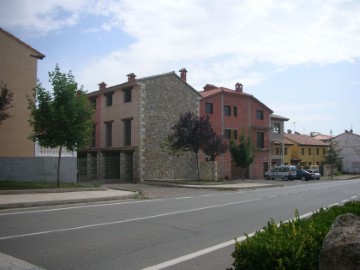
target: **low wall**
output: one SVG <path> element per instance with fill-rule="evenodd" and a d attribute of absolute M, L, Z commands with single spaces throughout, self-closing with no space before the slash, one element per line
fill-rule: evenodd
<path fill-rule="evenodd" d="M 57 165 L 58 157 L 0 157 L 0 180 L 8 180 L 30 182 L 56 182 L 57 176 Z M 77 183 L 77 157 L 62 157 L 60 167 L 60 182 L 67 183 Z"/>

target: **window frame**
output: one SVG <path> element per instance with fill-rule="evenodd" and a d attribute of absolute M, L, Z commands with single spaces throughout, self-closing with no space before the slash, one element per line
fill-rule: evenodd
<path fill-rule="evenodd" d="M 231 116 L 231 106 L 229 105 L 224 105 L 224 109 L 223 107 L 224 111 L 224 116 Z"/>
<path fill-rule="evenodd" d="M 123 93 L 123 102 L 126 103 L 132 102 L 132 91 L 133 87 L 129 87 L 122 89 Z"/>
<path fill-rule="evenodd" d="M 111 93 L 106 93 L 104 94 L 105 98 L 105 107 L 111 107 L 113 104 L 113 92 L 109 92 Z"/>
<path fill-rule="evenodd" d="M 205 113 L 209 114 L 213 114 L 213 103 L 209 102 L 205 102 Z"/>
<path fill-rule="evenodd" d="M 265 147 L 265 132 L 261 131 L 260 132 L 256 132 L 256 147 L 259 149 L 264 149 Z M 259 136 L 260 135 L 262 136 Z"/>
<path fill-rule="evenodd" d="M 105 147 L 112 147 L 112 129 L 113 121 L 106 121 L 105 123 L 104 121 L 105 127 Z"/>
<path fill-rule="evenodd" d="M 260 109 L 256 109 L 256 119 L 259 120 L 264 120 L 264 111 Z"/>
<path fill-rule="evenodd" d="M 132 122 L 133 118 L 124 118 L 123 120 L 122 118 L 123 126 L 123 145 L 126 146 L 131 146 L 132 142 Z"/>

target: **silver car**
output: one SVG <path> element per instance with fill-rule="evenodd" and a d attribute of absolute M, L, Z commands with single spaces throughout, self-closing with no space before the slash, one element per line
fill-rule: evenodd
<path fill-rule="evenodd" d="M 321 176 L 321 175 L 318 170 L 312 169 L 307 169 L 305 170 L 312 174 L 314 179 L 319 180 Z"/>

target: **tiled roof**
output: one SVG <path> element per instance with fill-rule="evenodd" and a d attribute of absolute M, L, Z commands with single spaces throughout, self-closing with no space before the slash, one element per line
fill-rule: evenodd
<path fill-rule="evenodd" d="M 18 38 L 13 35 L 2 28 L 0 26 L 0 32 L 2 32 L 19 43 L 23 45 L 34 52 L 36 54 L 30 55 L 32 56 L 39 59 L 43 59 L 45 56 L 45 55 L 41 53 L 24 42 Z"/>
<path fill-rule="evenodd" d="M 204 91 L 199 92 L 202 97 L 205 98 L 212 96 L 214 96 L 220 94 L 224 94 L 240 96 L 244 96 L 252 99 L 261 104 L 266 108 L 272 113 L 273 111 L 263 103 L 256 98 L 252 95 L 242 92 L 237 92 L 234 90 L 229 89 L 224 87 L 217 87 L 215 88 L 210 90 Z"/>
<path fill-rule="evenodd" d="M 288 140 L 296 143 L 300 145 L 319 146 L 327 146 L 328 144 L 321 141 L 315 139 L 310 136 L 301 134 L 293 134 L 285 133 L 284 136 L 285 140 Z"/>
<path fill-rule="evenodd" d="M 288 121 L 290 119 L 279 115 L 273 114 L 271 114 L 270 117 L 272 119 L 277 119 L 285 121 Z"/>

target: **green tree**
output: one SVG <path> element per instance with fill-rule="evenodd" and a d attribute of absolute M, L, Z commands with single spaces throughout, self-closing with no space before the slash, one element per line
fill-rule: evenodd
<path fill-rule="evenodd" d="M 181 115 L 179 119 L 172 128 L 174 133 L 171 135 L 172 147 L 174 149 L 178 149 L 184 151 L 191 151 L 195 153 L 196 158 L 197 180 L 200 181 L 200 174 L 198 156 L 199 151 L 207 144 L 212 137 L 214 133 L 209 120 L 208 116 L 204 117 L 204 116 L 199 117 L 190 112 Z"/>
<path fill-rule="evenodd" d="M 337 146 L 337 142 L 333 140 L 332 134 L 332 130 L 330 130 L 331 137 L 330 140 L 330 144 L 324 159 L 325 164 L 329 164 L 330 165 L 330 169 L 331 179 L 333 179 L 334 172 L 334 168 L 340 167 L 342 164 L 342 160 L 343 158 L 341 154 L 342 149 Z"/>
<path fill-rule="evenodd" d="M 66 74 L 61 72 L 57 64 L 55 70 L 49 73 L 49 82 L 52 84 L 53 92 L 47 91 L 39 81 L 34 89 L 33 98 L 28 98 L 30 113 L 30 117 L 29 122 L 33 130 L 29 137 L 31 139 L 38 142 L 42 147 L 59 148 L 57 172 L 57 187 L 60 187 L 60 181 L 59 177 L 62 148 L 64 147 L 69 151 L 74 151 L 87 145 L 90 140 L 93 123 L 92 118 L 93 114 L 93 110 L 81 86 L 79 90 L 74 77 L 70 71 Z"/>
<path fill-rule="evenodd" d="M 9 114 L 8 110 L 13 107 L 13 92 L 9 89 L 8 89 L 6 84 L 2 83 L 4 82 L 2 80 L 0 83 L 0 125 L 5 120 L 11 117 L 10 112 Z"/>
<path fill-rule="evenodd" d="M 233 161 L 237 167 L 241 167 L 242 169 L 242 176 L 243 182 L 245 179 L 244 172 L 252 163 L 254 159 L 255 153 L 250 134 L 247 137 L 244 130 L 243 130 L 240 136 L 240 142 L 238 145 L 233 141 L 230 142 L 230 151 Z"/>
<path fill-rule="evenodd" d="M 214 162 L 217 156 L 226 152 L 228 148 L 226 143 L 224 142 L 223 137 L 213 133 L 212 137 L 209 140 L 203 147 L 203 150 L 206 155 L 210 156 L 210 160 L 212 161 L 212 180 L 214 180 Z"/>

